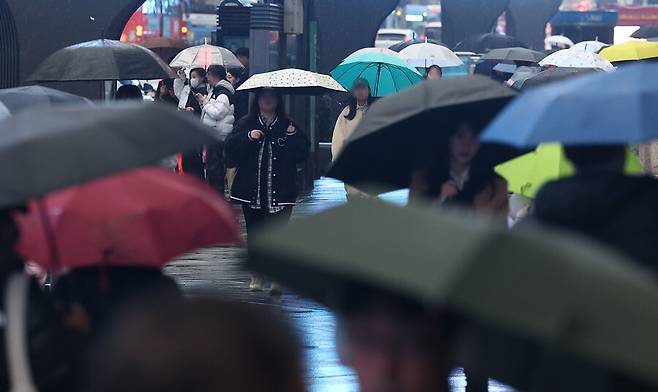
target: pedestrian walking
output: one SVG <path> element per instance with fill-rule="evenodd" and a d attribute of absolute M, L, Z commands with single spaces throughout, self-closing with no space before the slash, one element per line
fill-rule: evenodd
<path fill-rule="evenodd" d="M 271 221 L 288 222 L 298 195 L 298 189 L 296 181 L 297 165 L 305 161 L 309 154 L 309 142 L 296 125 L 287 116 L 281 95 L 271 89 L 258 90 L 251 106 L 249 114 L 238 123 L 236 130 L 227 141 L 226 151 L 228 158 L 237 164 L 237 173 L 232 189 L 231 198 L 242 204 L 249 240 L 260 226 Z M 259 291 L 263 289 L 263 278 L 254 275 L 250 285 L 250 290 Z M 271 290 L 276 295 L 280 289 L 274 284 Z"/>
<path fill-rule="evenodd" d="M 658 272 L 658 263 L 655 258 L 658 253 L 658 211 L 655 207 L 655 202 L 658 198 L 658 180 L 647 176 L 628 176 L 624 174 L 626 155 L 626 146 L 564 146 L 565 155 L 575 166 L 576 172 L 575 176 L 548 183 L 537 193 L 534 209 L 534 218 L 541 223 L 578 232 L 615 248 L 636 260 L 654 272 Z"/>
<path fill-rule="evenodd" d="M 427 69 L 426 78 L 428 80 L 438 80 L 442 78 L 442 68 L 437 65 L 433 65 Z"/>
<path fill-rule="evenodd" d="M 246 81 L 246 74 L 244 69 L 234 68 L 228 71 L 227 78 L 237 92 L 234 95 L 234 105 L 235 109 L 234 116 L 237 122 L 238 121 L 248 114 L 249 106 L 249 91 L 238 91 L 238 88 Z M 235 178 L 236 170 L 236 163 L 226 159 L 226 179 L 227 193 L 230 194 L 233 182 Z"/>
<path fill-rule="evenodd" d="M 131 84 L 127 85 L 123 85 L 120 87 L 118 89 L 115 96 L 115 100 L 119 101 L 132 100 L 139 101 L 143 101 L 144 97 L 139 87 Z"/>
<path fill-rule="evenodd" d="M 157 90 L 155 96 L 155 103 L 164 103 L 176 106 L 178 106 L 179 102 L 174 90 L 174 79 L 164 79 L 159 82 Z"/>
<path fill-rule="evenodd" d="M 211 146 L 207 146 L 206 165 L 206 175 L 208 183 L 214 187 L 220 194 L 224 194 L 225 190 L 225 171 L 224 148 L 227 136 L 232 132 L 235 120 L 233 98 L 235 91 L 232 85 L 227 79 L 227 71 L 222 65 L 212 65 L 208 68 L 207 77 L 211 90 L 207 96 L 198 93 L 196 96 L 202 108 L 201 121 L 216 130 L 220 142 Z"/>
<path fill-rule="evenodd" d="M 334 159 L 338 156 L 344 146 L 346 141 L 361 121 L 371 103 L 374 101 L 368 80 L 362 78 L 355 80 L 353 85 L 349 102 L 337 119 L 333 133 L 331 150 Z M 356 198 L 367 198 L 371 196 L 352 186 L 345 185 L 346 192 L 348 200 Z"/>
<path fill-rule="evenodd" d="M 435 204 L 442 205 L 455 205 L 495 214 L 506 220 L 509 211 L 506 181 L 495 173 L 493 166 L 487 163 L 473 127 L 465 123 L 450 137 L 447 146 L 447 151 L 438 152 L 437 159 L 432 168 L 414 173 L 410 190 L 410 200 L 425 199 Z"/>
<path fill-rule="evenodd" d="M 201 104 L 197 98 L 197 94 L 204 96 L 208 96 L 208 85 L 205 68 L 195 68 L 190 71 L 190 79 L 186 80 L 185 72 L 181 70 L 178 74 L 180 76 L 174 82 L 174 90 L 179 100 L 178 110 L 186 111 L 194 114 L 200 118 L 202 114 Z M 198 177 L 205 180 L 205 164 L 203 160 L 203 148 L 179 156 L 178 168 L 179 172 L 187 173 Z"/>

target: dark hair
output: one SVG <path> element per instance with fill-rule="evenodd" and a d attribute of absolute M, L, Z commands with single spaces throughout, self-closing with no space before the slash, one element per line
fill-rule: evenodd
<path fill-rule="evenodd" d="M 243 57 L 250 58 L 250 52 L 249 48 L 243 47 L 239 48 L 235 51 L 235 53 L 236 57 Z"/>
<path fill-rule="evenodd" d="M 170 91 L 172 91 L 174 87 L 173 88 L 174 83 L 174 79 L 164 79 L 159 82 L 157 90 L 155 96 L 155 101 L 165 101 L 169 103 L 178 105 L 178 99 L 171 94 L 167 94 L 163 95 L 161 92 L 161 88 L 164 86 Z"/>
<path fill-rule="evenodd" d="M 626 148 L 621 145 L 606 145 L 602 146 L 564 146 L 565 156 L 573 163 L 577 170 L 589 168 L 605 167 L 609 167 L 613 164 L 618 165 L 619 171 L 623 171 L 624 157 L 625 159 Z"/>
<path fill-rule="evenodd" d="M 212 75 L 217 78 L 221 80 L 225 80 L 227 76 L 227 72 L 225 67 L 221 65 L 212 65 L 208 67 L 207 75 Z"/>
<path fill-rule="evenodd" d="M 353 94 L 348 102 L 349 112 L 344 116 L 346 119 L 351 121 L 355 118 L 357 111 L 357 107 L 358 103 L 355 97 L 354 98 Z M 372 104 L 374 102 L 374 98 L 370 93 L 367 101 L 368 105 Z"/>
<path fill-rule="evenodd" d="M 427 69 L 426 76 L 427 77 L 432 69 L 436 69 L 438 70 L 440 75 L 443 76 L 442 69 L 442 68 L 437 65 L 432 65 Z"/>
<path fill-rule="evenodd" d="M 261 95 L 264 91 L 274 91 L 277 98 L 277 105 L 276 114 L 280 121 L 288 118 L 286 113 L 285 106 L 282 95 L 274 90 L 258 90 L 255 94 L 254 99 L 253 99 L 249 108 L 248 114 L 239 121 L 242 123 L 250 123 L 258 121 L 258 118 L 260 114 L 259 102 L 258 102 Z"/>
<path fill-rule="evenodd" d="M 147 307 L 135 307 L 116 323 L 99 342 L 92 353 L 86 377 L 86 390 L 93 392 L 128 391 L 152 392 L 191 391 L 300 392 L 304 390 L 304 368 L 301 346 L 292 326 L 281 316 L 264 307 L 242 303 L 205 299 L 189 299 Z"/>
<path fill-rule="evenodd" d="M 191 78 L 191 74 L 195 72 L 201 76 L 205 81 L 206 77 L 206 72 L 204 68 L 193 68 L 190 72 L 190 76 Z"/>
<path fill-rule="evenodd" d="M 115 100 L 143 100 L 143 95 L 141 91 L 138 86 L 132 85 L 122 85 L 117 91 L 115 95 Z"/>

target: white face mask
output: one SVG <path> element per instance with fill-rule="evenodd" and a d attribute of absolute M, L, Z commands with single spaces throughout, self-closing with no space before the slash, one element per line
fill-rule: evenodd
<path fill-rule="evenodd" d="M 192 88 L 198 88 L 201 83 L 201 80 L 197 78 L 194 78 L 190 80 L 190 84 Z"/>

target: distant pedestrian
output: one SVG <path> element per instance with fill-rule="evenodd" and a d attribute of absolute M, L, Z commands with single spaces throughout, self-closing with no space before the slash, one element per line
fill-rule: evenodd
<path fill-rule="evenodd" d="M 204 96 L 208 95 L 209 86 L 207 81 L 205 68 L 195 68 L 190 71 L 190 79 L 186 80 L 185 72 L 181 70 L 178 77 L 174 82 L 174 91 L 179 100 L 178 106 L 179 110 L 190 112 L 200 118 L 202 114 L 202 107 L 197 98 L 197 94 Z M 179 172 L 190 174 L 205 180 L 205 165 L 203 159 L 203 149 L 200 148 L 194 151 L 184 154 L 180 157 L 178 168 Z"/>
<path fill-rule="evenodd" d="M 125 313 L 115 328 L 108 333 L 93 352 L 86 376 L 85 391 L 94 392 L 208 392 L 212 391 L 231 392 L 306 392 L 305 372 L 299 339 L 294 333 L 294 328 L 267 307 L 205 299 L 191 299 L 185 301 L 163 302 L 158 306 L 142 306 L 138 303 L 131 311 Z"/>
<path fill-rule="evenodd" d="M 342 150 L 346 141 L 354 131 L 363 118 L 367 110 L 374 100 L 371 94 L 371 90 L 370 85 L 367 79 L 359 78 L 354 81 L 350 99 L 348 104 L 338 117 L 333 132 L 331 149 L 334 160 Z M 359 198 L 369 198 L 369 195 L 352 186 L 345 185 L 348 200 Z"/>
<path fill-rule="evenodd" d="M 211 146 L 207 146 L 206 167 L 206 175 L 208 183 L 214 187 L 219 193 L 224 194 L 225 190 L 225 170 L 224 147 L 227 136 L 232 132 L 235 120 L 233 98 L 235 91 L 230 82 L 228 82 L 226 69 L 220 65 L 212 65 L 208 68 L 207 77 L 211 90 L 206 97 L 201 94 L 197 94 L 197 98 L 202 108 L 201 121 L 205 124 L 215 129 L 218 138 L 220 142 Z"/>
<path fill-rule="evenodd" d="M 548 183 L 540 189 L 535 199 L 534 218 L 541 223 L 581 233 L 616 249 L 637 261 L 654 272 L 658 272 L 658 209 L 655 204 L 658 199 L 658 180 L 647 176 L 627 176 L 623 173 L 626 156 L 626 146 L 588 146 L 570 147 L 564 147 L 566 157 L 574 164 L 577 173 L 573 176 Z"/>
<path fill-rule="evenodd" d="M 119 101 L 132 100 L 143 102 L 144 96 L 142 92 L 138 86 L 133 85 L 124 85 L 118 88 L 115 96 L 115 100 Z"/>
<path fill-rule="evenodd" d="M 233 101 L 235 109 L 234 116 L 237 122 L 248 114 L 250 93 L 245 91 L 236 91 L 246 80 L 246 74 L 244 69 L 234 68 L 228 71 L 227 78 L 236 90 Z M 236 171 L 236 163 L 227 159 L 226 162 L 226 177 L 227 193 L 230 194 Z"/>
<path fill-rule="evenodd" d="M 442 77 L 442 70 L 439 66 L 435 65 L 431 65 L 427 70 L 426 75 L 426 79 L 429 80 L 440 80 Z"/>
<path fill-rule="evenodd" d="M 155 102 L 169 104 L 174 106 L 178 106 L 179 101 L 175 94 L 174 87 L 174 79 L 164 79 L 159 82 L 157 90 L 155 96 Z"/>
<path fill-rule="evenodd" d="M 230 198 L 242 204 L 249 238 L 264 224 L 273 221 L 287 222 L 297 201 L 298 189 L 296 178 L 297 174 L 297 165 L 305 161 L 309 154 L 309 142 L 300 130 L 287 116 L 281 95 L 272 90 L 266 89 L 257 92 L 248 115 L 238 123 L 236 131 L 228 139 L 226 149 L 228 158 L 237 164 L 237 172 Z M 264 283 L 262 277 L 254 276 L 249 289 L 256 291 L 262 290 Z M 272 287 L 273 294 L 277 294 L 279 289 L 276 285 Z"/>
<path fill-rule="evenodd" d="M 486 161 L 481 153 L 481 147 L 473 126 L 464 123 L 455 133 L 450 136 L 447 145 L 447 151 L 437 151 L 437 159 L 431 168 L 420 170 L 413 175 L 410 191 L 410 196 L 412 200 L 424 199 L 438 205 L 455 205 L 495 214 L 506 220 L 509 212 L 507 185 L 506 181 L 495 173 L 493 166 Z"/>
<path fill-rule="evenodd" d="M 236 56 L 245 69 L 245 75 L 249 76 L 250 60 L 250 52 L 249 48 L 244 47 L 240 47 L 242 48 L 237 49 L 235 53 Z"/>

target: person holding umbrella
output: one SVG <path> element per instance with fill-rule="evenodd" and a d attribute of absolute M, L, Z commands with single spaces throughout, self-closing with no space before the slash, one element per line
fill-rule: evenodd
<path fill-rule="evenodd" d="M 235 120 L 234 113 L 235 108 L 233 102 L 234 88 L 227 79 L 227 72 L 223 65 L 213 65 L 208 68 L 207 76 L 209 84 L 212 89 L 209 95 L 205 96 L 198 94 L 196 95 L 202 108 L 201 121 L 205 124 L 215 129 L 221 141 L 213 146 L 208 146 L 207 153 L 206 169 L 208 182 L 219 192 L 224 194 L 225 190 L 225 173 L 224 144 L 227 137 L 233 129 Z"/>
<path fill-rule="evenodd" d="M 350 99 L 348 104 L 338 117 L 333 133 L 331 150 L 334 158 L 338 156 L 346 141 L 353 132 L 365 114 L 369 106 L 374 100 L 372 96 L 369 81 L 363 78 L 355 79 L 352 90 Z M 345 185 L 348 200 L 359 197 L 368 197 L 368 195 L 351 186 Z"/>
<path fill-rule="evenodd" d="M 297 196 L 297 188 L 296 181 L 297 165 L 306 160 L 309 154 L 309 143 L 293 122 L 287 116 L 281 95 L 273 89 L 262 89 L 257 91 L 248 115 L 237 123 L 236 131 L 229 136 L 226 145 L 227 158 L 237 164 L 237 172 L 231 192 L 231 198 L 241 203 L 247 227 L 248 241 L 262 225 L 271 221 L 289 221 Z M 251 291 L 262 291 L 264 282 L 260 276 L 253 276 L 250 286 Z M 279 288 L 274 283 L 271 287 L 273 294 L 278 294 Z"/>
<path fill-rule="evenodd" d="M 426 199 L 440 205 L 458 205 L 492 213 L 506 218 L 509 210 L 507 194 L 507 182 L 501 177 L 495 173 L 494 168 L 486 159 L 481 149 L 474 126 L 465 122 L 449 137 L 448 142 L 443 148 L 448 151 L 439 151 L 434 164 L 427 169 L 418 171 L 414 174 L 410 188 L 410 200 Z"/>
<path fill-rule="evenodd" d="M 442 78 L 442 68 L 437 65 L 431 65 L 427 70 L 426 77 L 424 77 L 428 80 L 438 80 Z"/>

